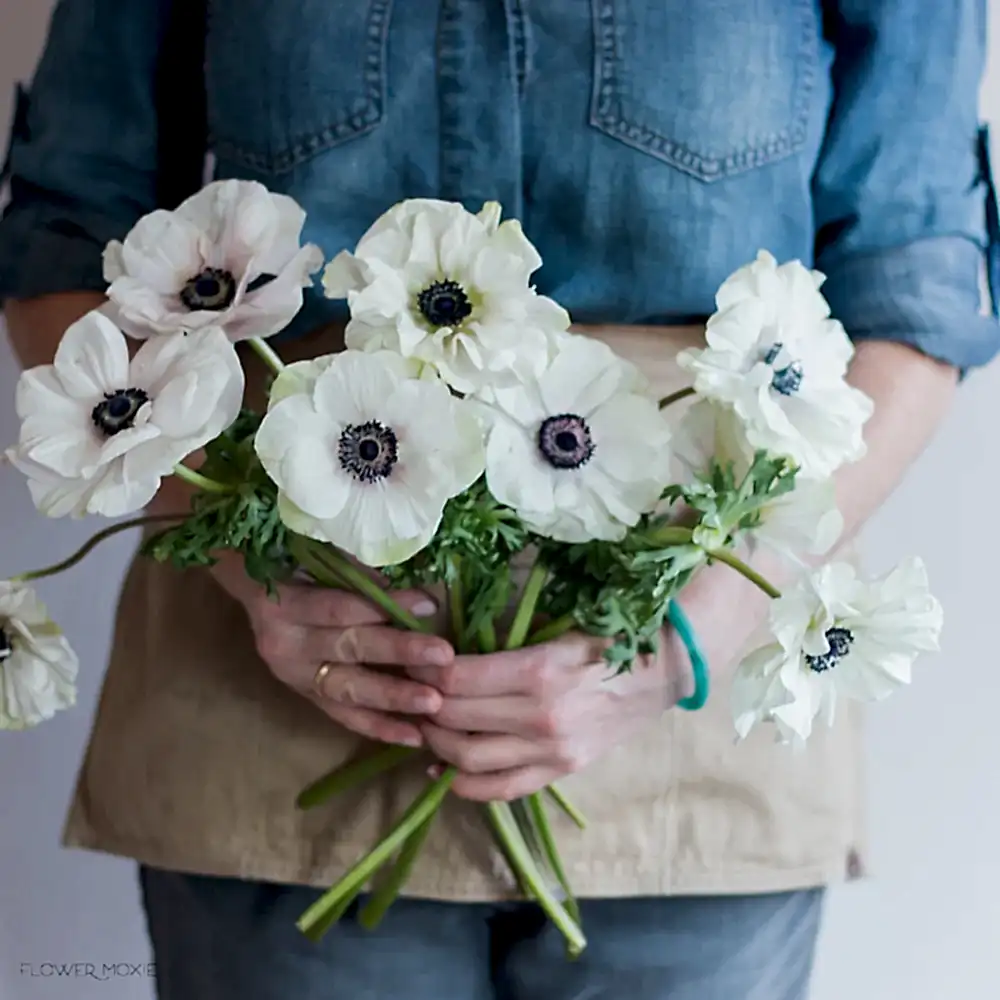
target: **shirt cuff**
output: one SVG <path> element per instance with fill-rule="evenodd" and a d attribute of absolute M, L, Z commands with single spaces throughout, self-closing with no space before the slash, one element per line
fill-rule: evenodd
<path fill-rule="evenodd" d="M 821 290 L 830 304 L 833 316 L 842 322 L 851 339 L 891 340 L 910 345 L 927 355 L 964 371 L 987 364 L 1000 350 L 1000 325 L 994 317 L 980 313 L 983 251 L 975 242 L 963 237 L 944 236 L 924 239 L 880 252 L 842 257 L 826 268 L 820 260 L 816 267 L 828 276 Z"/>
<path fill-rule="evenodd" d="M 109 240 L 122 238 L 131 227 L 131 220 L 118 220 L 68 208 L 63 211 L 52 204 L 22 200 L 15 206 L 11 205 L 0 223 L 0 305 L 7 298 L 25 298 L 70 291 L 105 291 L 108 285 L 103 276 L 103 251 Z"/>

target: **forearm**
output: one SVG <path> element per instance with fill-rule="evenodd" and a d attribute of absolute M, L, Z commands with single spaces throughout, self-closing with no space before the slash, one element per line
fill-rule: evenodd
<path fill-rule="evenodd" d="M 841 469 L 835 477 L 837 502 L 844 519 L 844 531 L 838 546 L 849 543 L 897 486 L 928 443 L 947 412 L 955 394 L 958 379 L 956 369 L 933 360 L 904 345 L 886 341 L 866 341 L 859 344 L 849 374 L 849 381 L 872 398 L 875 411 L 864 429 L 868 452 L 862 460 Z M 720 669 L 732 663 L 767 616 L 770 598 L 727 566 L 716 564 L 699 574 L 686 590 L 683 603 L 706 646 L 710 661 Z M 752 559 L 752 566 L 780 589 L 792 578 L 793 571 L 774 554 L 762 550 Z"/>

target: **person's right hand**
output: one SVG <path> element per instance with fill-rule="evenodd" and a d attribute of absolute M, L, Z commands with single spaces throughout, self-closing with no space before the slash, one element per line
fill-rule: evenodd
<path fill-rule="evenodd" d="M 439 711 L 443 699 L 438 689 L 406 677 L 403 668 L 424 665 L 447 666 L 454 658 L 453 647 L 444 639 L 395 628 L 381 610 L 360 596 L 307 583 L 282 584 L 273 598 L 246 576 L 240 560 L 226 555 L 212 571 L 219 583 L 247 609 L 259 653 L 275 677 L 319 706 L 331 718 L 353 732 L 374 740 L 419 747 L 424 741 L 419 727 L 404 717 L 423 719 Z M 437 608 L 427 595 L 419 591 L 395 591 L 393 599 L 419 617 L 430 617 Z M 316 683 L 317 672 L 324 663 L 332 665 L 320 684 Z"/>

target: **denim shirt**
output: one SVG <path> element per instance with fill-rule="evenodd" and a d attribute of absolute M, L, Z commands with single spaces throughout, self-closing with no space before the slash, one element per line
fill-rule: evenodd
<path fill-rule="evenodd" d="M 985 255 L 994 292 L 1000 291 L 997 214 L 985 133 L 977 125 L 977 99 L 985 45 L 985 0 L 391 0 L 61 0 L 30 93 L 20 93 L 8 161 L 11 199 L 0 226 L 0 299 L 79 289 L 102 289 L 101 250 L 159 204 L 169 207 L 201 185 L 207 152 L 217 177 L 247 177 L 294 196 L 309 212 L 305 235 L 331 256 L 354 243 L 377 216 L 400 198 L 425 195 L 461 201 L 474 210 L 491 198 L 520 220 L 544 259 L 536 287 L 565 305 L 578 323 L 686 323 L 709 315 L 719 282 L 765 247 L 780 259 L 800 258 L 826 273 L 825 295 L 852 337 L 898 340 L 965 370 L 987 362 L 1000 348 L 1000 325 L 980 311 L 980 278 Z M 313 291 L 298 325 L 340 316 L 342 306 Z"/>

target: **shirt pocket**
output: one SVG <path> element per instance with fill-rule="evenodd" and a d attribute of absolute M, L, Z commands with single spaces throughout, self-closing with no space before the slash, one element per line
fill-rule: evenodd
<path fill-rule="evenodd" d="M 682 4 L 681 0 L 635 3 L 628 0 L 592 0 L 595 62 L 590 124 L 609 135 L 705 182 L 718 180 L 789 156 L 805 144 L 823 29 L 813 0 L 699 0 Z"/>
<path fill-rule="evenodd" d="M 282 174 L 325 150 L 371 132 L 384 120 L 386 99 L 386 48 L 392 0 L 207 0 L 206 70 L 207 108 L 211 148 L 216 155 L 265 174 Z"/>

